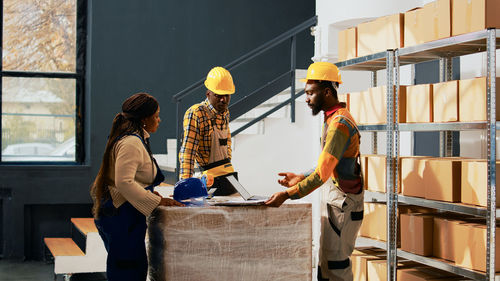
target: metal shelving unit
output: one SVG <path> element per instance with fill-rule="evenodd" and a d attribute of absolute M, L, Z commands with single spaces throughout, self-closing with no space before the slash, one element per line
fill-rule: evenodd
<path fill-rule="evenodd" d="M 396 93 L 393 93 L 393 87 L 387 87 L 387 124 L 377 125 L 360 125 L 359 130 L 373 132 L 375 149 L 376 147 L 376 132 L 382 131 L 387 133 L 387 162 L 386 187 L 387 193 L 365 191 L 365 201 L 382 202 L 387 203 L 387 224 L 388 243 L 358 236 L 358 242 L 387 250 L 387 280 L 396 280 L 396 261 L 398 256 L 476 280 L 500 280 L 500 275 L 495 274 L 495 243 L 496 217 L 500 215 L 500 210 L 496 208 L 496 130 L 500 130 L 500 122 L 496 122 L 496 84 L 496 49 L 500 48 L 500 29 L 489 29 L 443 39 L 419 45 L 383 52 L 338 63 L 336 65 L 344 70 L 372 71 L 372 86 L 376 86 L 376 71 L 386 69 L 387 73 L 387 85 L 395 85 Z M 399 131 L 442 131 L 441 156 L 451 156 L 452 131 L 463 131 L 466 130 L 487 130 L 488 160 L 488 207 L 478 207 L 457 203 L 451 203 L 398 195 L 399 184 L 397 175 L 399 159 Z M 487 121 L 483 122 L 425 123 L 414 123 L 400 124 L 398 119 L 399 97 L 399 76 L 400 66 L 435 60 L 440 60 L 440 81 L 451 80 L 451 58 L 485 51 L 487 55 Z M 397 224 L 396 213 L 398 202 L 487 218 L 487 269 L 486 273 L 466 269 L 442 260 L 416 255 L 396 248 L 396 239 Z M 394 107 L 396 112 L 391 112 Z"/>
<path fill-rule="evenodd" d="M 456 266 L 452 263 L 448 261 L 440 259 L 430 257 L 426 257 L 418 255 L 398 249 L 398 256 L 406 259 L 411 260 L 437 268 L 446 271 L 459 275 L 475 280 L 484 280 L 485 274 L 481 272 L 468 269 Z"/>

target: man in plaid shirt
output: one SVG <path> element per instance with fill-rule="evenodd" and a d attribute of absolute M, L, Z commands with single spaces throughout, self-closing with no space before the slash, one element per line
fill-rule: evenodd
<path fill-rule="evenodd" d="M 232 174 L 236 175 L 231 164 L 231 136 L 229 128 L 229 114 L 228 107 L 231 96 L 235 91 L 234 85 L 231 74 L 225 69 L 221 67 L 214 67 L 208 74 L 205 81 L 206 91 L 206 99 L 202 102 L 192 106 L 185 112 L 183 123 L 184 132 L 182 144 L 179 154 L 180 168 L 180 179 L 184 179 L 193 177 L 195 166 L 195 161 L 202 170 L 213 176 L 215 181 L 213 186 L 219 188 L 214 195 L 225 195 L 235 193 L 234 189 L 224 177 Z"/>

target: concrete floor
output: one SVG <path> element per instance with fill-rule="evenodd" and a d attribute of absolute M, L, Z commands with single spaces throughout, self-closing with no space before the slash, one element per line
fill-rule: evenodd
<path fill-rule="evenodd" d="M 0 280 L 5 281 L 47 281 L 54 280 L 54 266 L 53 264 L 40 261 L 28 261 L 6 260 L 0 259 Z M 75 274 L 68 280 L 75 281 L 105 281 L 106 279 L 104 274 L 100 273 L 101 274 Z M 60 275 L 56 277 L 58 281 L 65 280 L 64 276 Z"/>

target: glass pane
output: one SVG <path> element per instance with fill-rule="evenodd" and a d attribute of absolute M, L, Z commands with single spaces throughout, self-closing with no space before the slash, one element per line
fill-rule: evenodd
<path fill-rule="evenodd" d="M 31 71 L 54 72 L 75 72 L 76 58 L 76 0 L 3 0 L 4 9 L 3 20 L 3 70 L 10 71 Z"/>
<path fill-rule="evenodd" d="M 5 162 L 22 161 L 30 162 L 75 161 L 75 113 L 76 105 L 75 101 L 76 81 L 72 79 L 26 78 L 18 78 L 4 77 L 2 88 L 2 147 L 1 160 Z"/>

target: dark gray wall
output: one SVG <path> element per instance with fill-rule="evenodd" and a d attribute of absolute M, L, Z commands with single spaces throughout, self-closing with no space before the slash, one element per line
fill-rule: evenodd
<path fill-rule="evenodd" d="M 22 257 L 38 259 L 43 255 L 42 237 L 69 237 L 70 225 L 69 216 L 90 216 L 90 200 L 88 189 L 98 169 L 111 122 L 125 98 L 138 91 L 148 91 L 160 101 L 162 122 L 158 132 L 152 138 L 154 153 L 165 153 L 165 138 L 175 136 L 175 112 L 171 97 L 176 93 L 205 76 L 211 67 L 226 64 L 280 34 L 315 15 L 314 1 L 286 0 L 270 1 L 266 0 L 244 1 L 220 0 L 211 1 L 115 0 L 89 1 L 87 74 L 85 130 L 87 163 L 81 166 L 0 166 L 0 205 L 3 211 L 1 221 L 2 255 L 8 258 L 18 258 Z M 289 46 L 284 44 L 256 61 L 232 72 L 237 91 L 233 98 L 233 102 L 289 68 Z M 306 30 L 298 38 L 298 68 L 306 68 L 313 54 L 313 39 Z M 200 89 L 184 103 L 185 107 L 204 98 L 204 91 Z"/>

